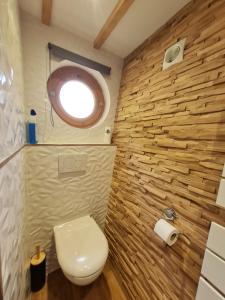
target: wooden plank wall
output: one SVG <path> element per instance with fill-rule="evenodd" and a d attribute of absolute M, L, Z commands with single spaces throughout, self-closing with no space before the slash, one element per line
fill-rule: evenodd
<path fill-rule="evenodd" d="M 121 277 L 130 299 L 147 300 L 169 299 L 173 300 L 194 299 L 198 281 L 210 223 L 212 220 L 225 226 L 225 210 L 214 205 L 225 158 L 225 0 L 196 0 L 186 7 L 165 26 L 131 55 L 126 60 L 123 73 L 113 139 L 118 148 L 115 164 L 106 230 L 110 245 L 110 257 Z M 191 244 L 181 237 L 173 247 L 165 247 L 153 232 L 154 224 L 162 215 L 162 210 L 167 207 L 173 207 L 178 215 L 175 225 L 184 233 L 190 236 Z M 166 71 L 162 71 L 162 63 L 165 50 L 180 38 L 187 38 L 184 61 L 172 67 Z"/>

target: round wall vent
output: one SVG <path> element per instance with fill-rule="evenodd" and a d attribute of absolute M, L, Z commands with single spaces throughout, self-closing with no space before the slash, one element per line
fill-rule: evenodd
<path fill-rule="evenodd" d="M 181 62 L 183 59 L 185 43 L 186 39 L 182 39 L 184 40 L 181 40 L 167 49 L 164 56 L 163 66 L 163 70 L 164 70 L 177 63 Z"/>
<path fill-rule="evenodd" d="M 181 49 L 180 50 L 180 46 L 176 45 L 172 47 L 171 47 L 166 54 L 166 55 L 165 59 L 167 63 L 171 63 L 177 58 L 179 54 Z"/>

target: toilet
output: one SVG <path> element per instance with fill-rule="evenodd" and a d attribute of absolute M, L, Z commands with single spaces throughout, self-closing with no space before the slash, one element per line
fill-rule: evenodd
<path fill-rule="evenodd" d="M 88 215 L 54 227 L 54 232 L 56 247 L 56 251 L 59 264 L 65 276 L 72 282 L 77 285 L 88 285 L 98 278 L 98 277 L 102 272 L 108 256 L 108 243 L 105 236 L 93 218 Z"/>

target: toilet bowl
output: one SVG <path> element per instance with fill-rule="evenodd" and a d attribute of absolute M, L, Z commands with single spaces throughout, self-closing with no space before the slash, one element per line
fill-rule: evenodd
<path fill-rule="evenodd" d="M 89 216 L 86 216 L 54 227 L 54 232 L 58 262 L 65 276 L 72 282 L 77 285 L 87 285 L 93 282 L 101 274 L 108 256 L 108 243 L 105 236 L 93 218 Z"/>

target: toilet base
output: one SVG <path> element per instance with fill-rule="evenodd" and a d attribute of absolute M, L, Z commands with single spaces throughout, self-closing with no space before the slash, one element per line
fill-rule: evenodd
<path fill-rule="evenodd" d="M 72 276 L 66 273 L 62 270 L 67 279 L 76 285 L 81 286 L 85 286 L 90 284 L 96 280 L 101 274 L 103 270 L 104 267 L 103 266 L 100 270 L 93 274 L 89 276 L 85 277 L 78 277 Z"/>

